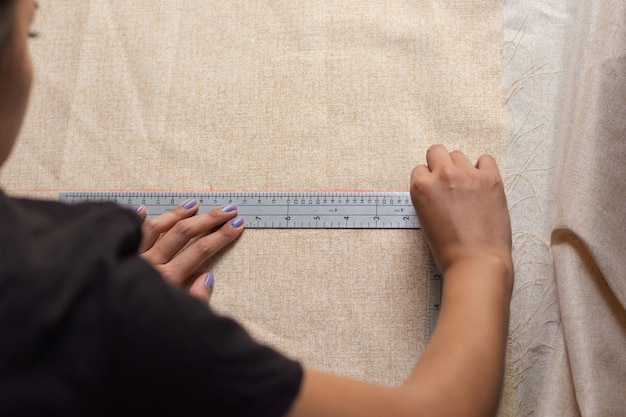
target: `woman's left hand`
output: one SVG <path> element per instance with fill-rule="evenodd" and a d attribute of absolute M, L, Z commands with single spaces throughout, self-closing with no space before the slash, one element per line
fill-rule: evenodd
<path fill-rule="evenodd" d="M 209 274 L 198 275 L 199 268 L 210 258 L 226 246 L 234 241 L 244 231 L 243 218 L 237 217 L 237 207 L 231 204 L 196 216 L 198 209 L 198 202 L 191 198 L 169 212 L 145 220 L 142 226 L 143 236 L 139 251 L 141 256 L 155 267 L 165 279 L 181 287 L 193 277 L 193 282 L 190 288 L 190 293 L 195 296 L 208 301 L 213 283 L 213 277 Z M 145 206 L 137 210 L 140 217 L 145 218 L 146 214 Z"/>

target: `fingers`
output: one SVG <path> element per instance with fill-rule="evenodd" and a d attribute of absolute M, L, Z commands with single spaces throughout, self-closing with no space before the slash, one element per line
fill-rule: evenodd
<path fill-rule="evenodd" d="M 482 154 L 477 161 L 476 168 L 481 169 L 485 169 L 498 171 L 498 169 L 497 164 L 495 160 L 492 156 L 487 154 Z"/>
<path fill-rule="evenodd" d="M 414 168 L 412 173 L 411 176 L 413 178 L 429 174 L 431 172 L 429 168 L 425 165 L 419 165 Z"/>
<path fill-rule="evenodd" d="M 442 145 L 433 145 L 427 150 L 426 157 L 428 165 L 419 165 L 415 167 L 411 175 L 411 194 L 415 204 L 416 198 L 421 198 L 428 192 L 429 188 L 433 186 L 433 182 L 442 181 L 448 183 L 455 184 L 464 178 L 465 174 L 476 169 L 487 170 L 495 174 L 499 179 L 499 172 L 494 158 L 486 154 L 481 156 L 474 166 L 468 157 L 463 153 L 457 150 L 450 152 Z"/>
<path fill-rule="evenodd" d="M 425 165 L 417 165 L 413 170 L 411 176 L 411 194 L 412 198 L 418 198 L 418 196 L 422 194 L 422 188 L 426 186 L 431 173 L 430 169 Z"/>
<path fill-rule="evenodd" d="M 159 269 L 164 277 L 170 281 L 177 284 L 182 284 L 186 279 L 200 268 L 202 264 L 226 246 L 231 243 L 240 236 L 244 229 L 244 223 L 242 217 L 236 217 L 221 226 L 218 230 L 198 239 L 179 253 L 171 260 L 165 264 L 160 265 Z"/>
<path fill-rule="evenodd" d="M 455 150 L 449 153 L 450 157 L 454 163 L 454 165 L 460 168 L 468 169 L 470 168 L 474 168 L 474 166 L 469 159 L 465 154 L 457 150 Z"/>
<path fill-rule="evenodd" d="M 427 150 L 426 157 L 427 163 L 430 170 L 434 171 L 442 167 L 451 165 L 452 162 L 448 151 L 443 145 L 437 144 L 438 145 L 433 145 Z"/>
<path fill-rule="evenodd" d="M 141 205 L 135 209 L 137 214 L 143 222 L 145 220 L 147 213 L 145 206 Z"/>
<path fill-rule="evenodd" d="M 207 213 L 181 220 L 172 225 L 169 230 L 149 249 L 143 254 L 145 259 L 154 264 L 162 264 L 169 261 L 194 238 L 206 234 L 220 226 L 236 216 L 237 212 L 235 205 L 230 205 L 223 208 L 216 208 Z"/>
<path fill-rule="evenodd" d="M 455 167 L 467 169 L 475 166 L 465 154 L 457 150 L 450 152 L 442 145 L 432 145 L 427 151 L 426 157 L 429 170 L 432 171 Z M 495 159 L 489 155 L 485 154 L 479 158 L 475 167 L 481 169 L 497 169 Z"/>
<path fill-rule="evenodd" d="M 179 222 L 196 214 L 198 208 L 197 199 L 191 199 L 184 202 L 174 209 L 164 214 L 147 219 L 142 225 L 142 230 L 143 236 L 139 251 L 141 253 L 145 252 L 154 245 L 154 244 L 159 238 L 161 234 L 167 232 Z M 145 219 L 145 207 L 143 210 L 143 216 Z"/>
<path fill-rule="evenodd" d="M 191 286 L 189 290 L 191 295 L 197 298 L 207 302 L 209 301 L 212 293 L 214 282 L 214 277 L 212 273 L 207 273 L 209 274 L 204 274 L 197 278 Z"/>

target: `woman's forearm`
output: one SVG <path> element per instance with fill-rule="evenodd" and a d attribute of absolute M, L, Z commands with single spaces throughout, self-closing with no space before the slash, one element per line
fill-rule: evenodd
<path fill-rule="evenodd" d="M 436 329 L 430 342 L 423 352 L 404 388 L 414 389 L 422 404 L 429 404 L 437 415 L 447 415 L 482 416 L 495 414 L 499 401 L 502 384 L 512 282 L 512 268 L 499 258 L 485 258 L 459 261 L 450 267 L 445 276 L 442 305 Z"/>

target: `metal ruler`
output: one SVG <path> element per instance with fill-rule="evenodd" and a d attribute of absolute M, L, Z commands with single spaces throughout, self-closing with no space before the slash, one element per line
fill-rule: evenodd
<path fill-rule="evenodd" d="M 145 206 L 150 216 L 159 215 L 172 209 L 187 199 L 194 198 L 198 200 L 200 213 L 228 204 L 236 204 L 238 208 L 238 215 L 245 219 L 246 228 L 374 228 L 387 229 L 391 228 L 408 229 L 419 228 L 419 222 L 410 198 L 409 193 L 397 192 L 194 192 L 190 193 L 168 192 L 67 192 L 60 195 L 60 201 L 72 203 L 88 201 L 113 201 L 121 205 L 131 207 Z"/>
<path fill-rule="evenodd" d="M 148 216 L 155 216 L 169 211 L 188 199 L 194 198 L 199 202 L 199 214 L 227 204 L 236 204 L 238 208 L 238 215 L 244 218 L 246 228 L 306 228 L 339 229 L 347 228 L 358 229 L 416 229 L 420 227 L 419 222 L 408 192 L 192 192 L 188 193 L 180 192 L 62 192 L 60 196 L 60 201 L 72 204 L 83 202 L 100 202 L 111 201 L 125 207 L 136 208 L 141 205 L 146 207 Z M 441 304 L 441 273 L 437 270 L 433 258 L 429 255 L 428 280 L 428 339 L 434 330 Z"/>

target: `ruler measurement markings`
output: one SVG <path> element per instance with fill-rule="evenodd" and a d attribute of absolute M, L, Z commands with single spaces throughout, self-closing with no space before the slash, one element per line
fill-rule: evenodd
<path fill-rule="evenodd" d="M 427 303 L 427 336 L 429 341 L 433 333 L 438 319 L 441 308 L 443 288 L 443 275 L 439 270 L 434 260 L 433 256 L 429 252 L 428 267 Z"/>

